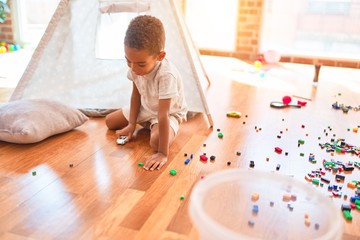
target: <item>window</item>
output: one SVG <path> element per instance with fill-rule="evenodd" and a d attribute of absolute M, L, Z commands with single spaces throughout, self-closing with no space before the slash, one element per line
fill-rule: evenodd
<path fill-rule="evenodd" d="M 17 38 L 17 42 L 20 42 L 22 44 L 27 44 L 33 47 L 36 47 L 42 36 L 54 12 L 60 1 L 61 0 L 16 0 L 16 6 L 17 4 L 16 13 L 16 20 L 18 27 L 16 28 L 18 32 L 16 34 Z"/>
<path fill-rule="evenodd" d="M 236 42 L 236 24 L 237 22 L 238 0 L 186 0 L 186 22 L 195 44 L 198 48 L 228 51 L 234 51 Z"/>
<path fill-rule="evenodd" d="M 360 0 L 294 0 L 290 1 L 276 0 L 265 0 L 263 23 L 261 42 L 261 51 L 265 51 L 271 49 L 278 51 L 283 55 L 297 55 L 333 58 L 342 59 L 360 59 Z"/>

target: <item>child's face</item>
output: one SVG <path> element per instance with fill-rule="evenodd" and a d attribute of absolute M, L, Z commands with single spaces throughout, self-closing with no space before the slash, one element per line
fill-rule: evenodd
<path fill-rule="evenodd" d="M 145 50 L 139 50 L 134 48 L 130 48 L 125 46 L 125 56 L 128 65 L 135 74 L 140 76 L 145 75 L 151 72 L 154 68 L 157 62 L 157 61 L 161 61 L 165 56 L 165 52 L 161 52 L 157 55 L 149 55 L 149 53 Z"/>

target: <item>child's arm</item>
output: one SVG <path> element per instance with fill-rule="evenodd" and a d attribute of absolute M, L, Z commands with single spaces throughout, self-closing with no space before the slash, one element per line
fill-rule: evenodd
<path fill-rule="evenodd" d="M 169 138 L 170 124 L 169 115 L 171 99 L 160 99 L 159 102 L 158 118 L 159 126 L 159 139 L 158 152 L 163 154 L 163 155 L 167 157 L 169 148 Z"/>
<path fill-rule="evenodd" d="M 160 101 L 159 99 L 158 120 L 158 149 L 157 153 L 153 155 L 148 159 L 147 160 L 144 166 L 144 169 L 149 170 L 159 169 L 166 163 L 168 158 L 169 144 L 169 136 L 170 126 L 169 111 L 170 107 L 171 99 L 161 99 Z"/>
<path fill-rule="evenodd" d="M 140 94 L 134 82 L 133 84 L 133 88 L 131 96 L 130 105 L 130 113 L 128 126 L 120 130 L 117 130 L 116 133 L 119 137 L 120 135 L 127 136 L 128 136 L 128 140 L 131 140 L 133 133 L 135 130 L 136 126 L 136 122 L 140 108 L 141 100 Z"/>

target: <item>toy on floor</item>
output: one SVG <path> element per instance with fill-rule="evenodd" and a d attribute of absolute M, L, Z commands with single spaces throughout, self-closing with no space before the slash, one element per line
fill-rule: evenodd
<path fill-rule="evenodd" d="M 118 145 L 122 145 L 126 144 L 127 140 L 127 136 L 119 136 L 116 141 L 116 142 Z"/>

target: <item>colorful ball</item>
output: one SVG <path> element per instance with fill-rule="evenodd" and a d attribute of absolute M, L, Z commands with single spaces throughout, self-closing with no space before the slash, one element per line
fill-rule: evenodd
<path fill-rule="evenodd" d="M 261 61 L 257 60 L 254 62 L 254 66 L 257 68 L 261 68 L 262 64 Z"/>
<path fill-rule="evenodd" d="M 288 105 L 292 100 L 290 96 L 284 96 L 282 100 L 284 104 Z"/>
<path fill-rule="evenodd" d="M 0 46 L 0 53 L 6 53 L 7 51 L 7 50 L 4 46 Z"/>
<path fill-rule="evenodd" d="M 9 53 L 10 52 L 14 51 L 14 45 L 12 44 L 10 44 L 8 48 Z"/>

